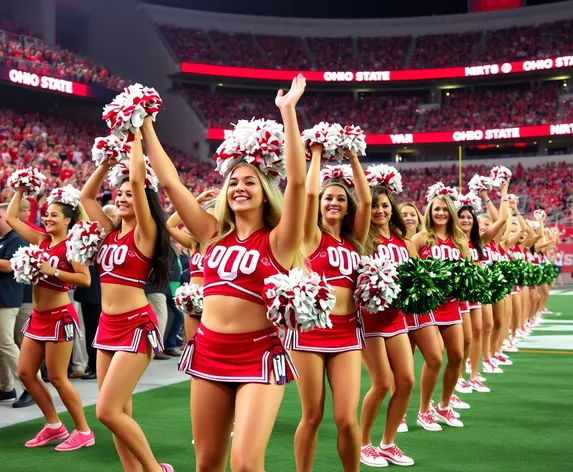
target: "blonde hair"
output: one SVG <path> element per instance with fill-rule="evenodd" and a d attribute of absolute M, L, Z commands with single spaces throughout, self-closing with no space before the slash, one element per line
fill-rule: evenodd
<path fill-rule="evenodd" d="M 467 240 L 459 225 L 459 220 L 455 206 L 450 196 L 445 194 L 443 195 L 439 195 L 433 198 L 427 208 L 425 214 L 425 229 L 427 233 L 427 242 L 429 246 L 435 246 L 437 243 L 437 238 L 434 232 L 433 226 L 432 215 L 431 215 L 434 202 L 439 198 L 445 201 L 450 217 L 446 227 L 447 233 L 452 239 L 453 242 L 456 247 L 461 250 L 467 244 Z"/>
<path fill-rule="evenodd" d="M 403 202 L 398 205 L 399 210 L 401 211 L 404 207 L 409 207 L 413 208 L 416 214 L 418 219 L 418 223 L 416 229 L 416 233 L 417 233 L 423 230 L 423 225 L 424 223 L 423 218 L 419 210 L 414 202 Z"/>
<path fill-rule="evenodd" d="M 278 185 L 274 179 L 263 174 L 257 167 L 245 162 L 242 162 L 236 165 L 233 170 L 241 166 L 246 166 L 254 170 L 260 182 L 267 200 L 264 204 L 263 215 L 264 226 L 270 228 L 275 228 L 279 223 L 282 215 L 283 199 L 281 192 Z M 236 231 L 235 216 L 227 201 L 227 194 L 232 173 L 231 171 L 225 180 L 216 202 L 214 215 L 217 220 L 217 234 L 206 244 L 206 248 L 215 245 L 231 234 Z M 305 256 L 301 245 L 294 258 L 293 267 L 304 267 Z"/>

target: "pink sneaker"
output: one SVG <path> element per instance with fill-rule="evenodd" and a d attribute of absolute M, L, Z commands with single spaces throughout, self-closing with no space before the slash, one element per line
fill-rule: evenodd
<path fill-rule="evenodd" d="M 65 439 L 69 436 L 67 429 L 63 423 L 58 429 L 49 428 L 47 424 L 33 439 L 25 443 L 25 446 L 29 448 L 41 447 L 44 446 L 50 442 L 58 440 Z"/>
<path fill-rule="evenodd" d="M 174 468 L 171 465 L 163 463 L 164 464 L 160 464 L 161 468 L 162 468 L 162 472 L 174 472 Z"/>
<path fill-rule="evenodd" d="M 95 439 L 94 434 L 92 430 L 90 430 L 89 434 L 84 434 L 76 430 L 74 430 L 71 434 L 67 440 L 56 446 L 55 450 L 60 452 L 73 451 L 77 450 L 83 447 L 89 447 L 95 445 Z"/>
<path fill-rule="evenodd" d="M 385 448 L 381 444 L 378 450 L 379 454 L 389 462 L 396 465 L 405 466 L 409 466 L 414 465 L 414 460 L 409 457 L 404 455 L 402 451 L 395 445 L 390 446 Z"/>

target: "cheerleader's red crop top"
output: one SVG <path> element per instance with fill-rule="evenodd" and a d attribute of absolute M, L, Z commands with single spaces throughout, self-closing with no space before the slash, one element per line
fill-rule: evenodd
<path fill-rule="evenodd" d="M 265 284 L 265 279 L 280 272 L 288 272 L 276 260 L 271 250 L 270 241 L 270 234 L 273 228 L 260 228 L 244 240 L 239 239 L 235 231 L 214 245 L 210 245 L 203 260 L 204 296 L 221 295 L 243 299 L 261 305 L 265 305 L 262 295 Z"/>
<path fill-rule="evenodd" d="M 143 255 L 136 246 L 135 241 L 135 229 L 118 238 L 118 229 L 108 234 L 96 257 L 96 263 L 100 276 L 100 283 L 114 284 L 140 288 L 144 288 L 152 268 L 152 260 Z"/>
<path fill-rule="evenodd" d="M 400 264 L 410 258 L 408 248 L 404 240 L 392 232 L 389 239 L 382 235 L 379 235 L 379 243 L 374 257 Z"/>
<path fill-rule="evenodd" d="M 309 258 L 310 266 L 312 270 L 320 275 L 324 275 L 328 283 L 333 286 L 347 288 L 354 290 L 356 288 L 357 276 L 357 267 L 361 257 L 347 240 L 339 241 L 328 233 L 322 233 L 321 241 L 319 246 L 316 250 Z"/>
<path fill-rule="evenodd" d="M 75 272 L 72 265 L 67 258 L 67 253 L 66 240 L 62 241 L 56 245 L 50 248 L 51 238 L 47 237 L 40 243 L 39 247 L 49 254 L 48 263 L 52 268 L 67 272 Z M 70 284 L 63 281 L 54 276 L 48 276 L 44 275 L 36 285 L 36 286 L 49 289 L 60 292 L 67 292 L 70 286 Z"/>
<path fill-rule="evenodd" d="M 203 256 L 200 251 L 195 250 L 190 256 L 189 261 L 190 277 L 203 277 L 204 275 L 203 271 L 204 267 Z"/>
<path fill-rule="evenodd" d="M 440 239 L 442 238 L 436 237 L 437 242 L 435 246 L 424 246 L 419 252 L 420 258 L 424 259 L 425 258 L 433 257 L 437 259 L 448 260 L 460 260 L 462 257 L 461 252 L 459 248 L 455 246 L 450 236 L 445 240 Z"/>

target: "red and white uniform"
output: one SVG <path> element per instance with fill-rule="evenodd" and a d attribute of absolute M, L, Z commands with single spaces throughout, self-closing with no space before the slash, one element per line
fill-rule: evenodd
<path fill-rule="evenodd" d="M 285 339 L 285 344 L 288 349 L 300 351 L 327 353 L 337 353 L 362 349 L 364 345 L 364 333 L 359 313 L 353 313 L 345 315 L 329 315 L 334 327 L 323 329 L 318 328 L 304 333 L 297 330 L 288 330 Z M 361 257 L 348 241 L 344 240 L 340 241 L 328 234 L 322 233 L 321 241 L 318 248 L 308 259 L 311 269 L 320 275 L 324 275 L 328 283 L 334 287 L 347 288 L 354 291 L 357 280 L 357 266 Z"/>
<path fill-rule="evenodd" d="M 208 380 L 233 384 L 254 383 L 270 383 L 273 373 L 277 383 L 286 383 L 298 376 L 293 364 L 282 344 L 278 334 L 278 328 L 274 327 L 255 332 L 231 334 L 217 333 L 200 324 L 195 335 L 188 343 L 181 357 L 178 369 L 192 376 Z M 204 297 L 219 295 L 243 299 L 259 305 L 264 305 L 262 294 L 266 278 L 286 270 L 276 260 L 271 250 L 270 241 L 271 228 L 262 228 L 243 240 L 239 239 L 235 232 L 229 235 L 215 245 L 209 247 L 204 258 Z"/>
<path fill-rule="evenodd" d="M 369 313 L 366 309 L 362 311 L 362 317 L 364 328 L 366 338 L 373 337 L 380 337 L 389 338 L 400 334 L 404 334 L 408 333 L 408 327 L 404 313 L 393 307 L 389 307 L 381 312 L 374 314 Z M 409 254 L 407 244 L 397 235 L 392 232 L 389 239 L 380 234 L 377 250 L 373 257 L 378 259 L 385 260 L 399 264 L 409 259 Z"/>
<path fill-rule="evenodd" d="M 150 347 L 156 353 L 163 350 L 163 342 L 156 315 L 149 304 L 122 314 L 109 314 L 102 312 L 93 345 L 97 349 L 108 351 L 123 351 L 137 353 L 147 353 Z M 143 255 L 136 246 L 134 229 L 120 237 L 116 230 L 107 235 L 96 257 L 95 264 L 99 271 L 101 284 L 112 284 L 139 288 L 143 290 L 152 269 L 152 260 Z"/>
<path fill-rule="evenodd" d="M 190 278 L 197 277 L 204 277 L 203 256 L 200 251 L 196 250 L 190 255 L 189 262 Z"/>
<path fill-rule="evenodd" d="M 447 260 L 460 260 L 462 256 L 459 248 L 457 248 L 449 236 L 445 241 L 437 236 L 437 243 L 433 246 L 426 246 L 421 249 L 419 253 L 421 258 L 433 257 L 438 259 Z M 445 326 L 462 323 L 462 319 L 458 301 L 454 299 L 448 299 L 446 303 L 436 308 L 433 313 L 435 320 L 435 324 L 441 326 Z"/>
<path fill-rule="evenodd" d="M 73 341 L 75 331 L 82 337 L 78 316 L 72 304 L 70 304 L 44 312 L 34 310 L 21 331 L 25 336 L 38 341 L 62 342 Z M 55 269 L 65 272 L 75 272 L 67 257 L 66 239 L 51 247 L 51 237 L 46 237 L 38 246 L 49 254 L 48 264 Z M 35 286 L 59 292 L 68 292 L 70 285 L 54 276 L 44 276 Z"/>

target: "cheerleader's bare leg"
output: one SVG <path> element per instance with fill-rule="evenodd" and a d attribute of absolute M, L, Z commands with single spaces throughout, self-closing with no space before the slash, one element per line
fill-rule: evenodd
<path fill-rule="evenodd" d="M 45 357 L 45 342 L 37 341 L 24 336 L 22 343 L 18 367 L 18 374 L 19 378 L 42 412 L 48 424 L 56 424 L 61 422 L 54 405 L 50 392 L 44 382 L 37 376 L 41 365 Z"/>
<path fill-rule="evenodd" d="M 442 336 L 447 354 L 447 361 L 443 375 L 443 384 L 441 402 L 441 407 L 448 407 L 459 375 L 461 363 L 463 362 L 464 353 L 463 350 L 464 346 L 463 337 L 463 328 L 460 323 L 452 325 L 439 327 Z"/>
<path fill-rule="evenodd" d="M 371 382 L 371 386 L 364 398 L 362 404 L 360 420 L 361 440 L 363 446 L 372 444 L 371 435 L 372 430 L 384 399 L 392 383 L 392 371 L 388 357 L 385 340 L 381 337 L 370 337 L 366 339 L 366 348 L 362 352 L 362 359 L 369 374 Z M 410 345 L 407 350 L 411 353 Z"/>
<path fill-rule="evenodd" d="M 387 410 L 387 415 L 384 433 L 382 439 L 382 443 L 388 445 L 394 443 L 398 428 L 406 412 L 410 402 L 415 380 L 414 371 L 414 363 L 413 356 L 410 349 L 408 338 L 406 334 L 399 335 L 385 339 L 387 353 L 394 380 L 395 390 L 390 399 Z"/>
<path fill-rule="evenodd" d="M 493 325 L 494 325 L 493 316 L 493 312 L 492 305 L 482 305 L 482 353 L 484 362 L 489 361 L 491 356 L 490 352 L 491 348 Z"/>
<path fill-rule="evenodd" d="M 479 366 L 482 348 L 482 308 L 471 309 L 470 313 L 472 332 L 472 337 L 469 354 L 471 370 L 470 379 L 474 379 L 478 376 Z"/>
<path fill-rule="evenodd" d="M 522 310 L 522 296 L 520 291 L 519 293 L 511 296 L 512 298 L 511 326 L 511 331 L 510 336 L 512 340 L 515 339 L 516 331 L 520 326 L 520 318 Z"/>
<path fill-rule="evenodd" d="M 114 440 L 125 472 L 140 471 L 142 467 L 145 472 L 162 472 L 162 468 L 155 458 L 144 434 L 137 422 L 131 416 L 131 402 L 133 391 L 147 368 L 151 359 L 151 349 L 147 354 L 124 352 L 109 353 L 98 351 L 98 383 L 100 387 L 100 393 L 96 408 L 96 415 L 99 421 L 107 427 L 114 435 Z"/>
<path fill-rule="evenodd" d="M 284 394 L 285 385 L 251 383 L 253 384 L 244 384 L 238 387 L 235 400 L 235 417 L 234 434 L 231 453 L 231 470 L 239 472 L 264 472 L 265 453 Z"/>
<path fill-rule="evenodd" d="M 324 414 L 325 392 L 325 376 L 326 354 L 297 351 L 289 351 L 300 376 L 297 380 L 297 385 L 302 411 L 302 417 L 295 433 L 294 441 L 296 472 L 312 472 L 318 437 L 318 430 Z"/>
<path fill-rule="evenodd" d="M 231 384 L 210 381 L 193 376 L 191 383 L 191 415 L 196 461 L 196 472 L 225 472 L 229 445 L 229 437 L 232 429 L 235 407 L 236 388 Z"/>
<path fill-rule="evenodd" d="M 502 337 L 502 333 L 503 319 L 505 315 L 505 301 L 503 300 L 493 305 L 492 304 L 493 322 L 493 328 L 491 334 L 490 347 L 490 356 L 494 356 L 497 350 L 500 343 L 499 339 Z"/>
<path fill-rule="evenodd" d="M 332 393 L 334 416 L 334 421 L 338 430 L 337 447 L 342 464 L 344 472 L 360 472 L 360 432 L 357 419 L 358 407 L 360 399 L 361 371 L 361 351 L 355 350 L 327 356 L 326 363 L 326 370 Z"/>
<path fill-rule="evenodd" d="M 409 333 L 420 350 L 425 360 L 421 375 L 420 412 L 424 413 L 430 410 L 430 403 L 438 381 L 443 358 L 441 347 L 441 339 L 435 326 L 429 326 Z"/>
<path fill-rule="evenodd" d="M 90 429 L 87 423 L 83 407 L 79 393 L 72 384 L 68 377 L 67 369 L 69 364 L 73 346 L 73 342 L 63 342 L 59 343 L 53 342 L 45 342 L 45 353 L 46 365 L 50 381 L 58 393 L 61 399 L 72 418 L 75 424 L 75 429 L 81 432 L 88 433 Z"/>
<path fill-rule="evenodd" d="M 463 358 L 459 373 L 457 378 L 463 378 L 463 370 L 467 359 L 469 355 L 470 348 L 472 341 L 473 328 L 471 316 L 469 312 L 467 313 L 462 314 L 463 325 L 462 323 L 463 331 Z"/>

